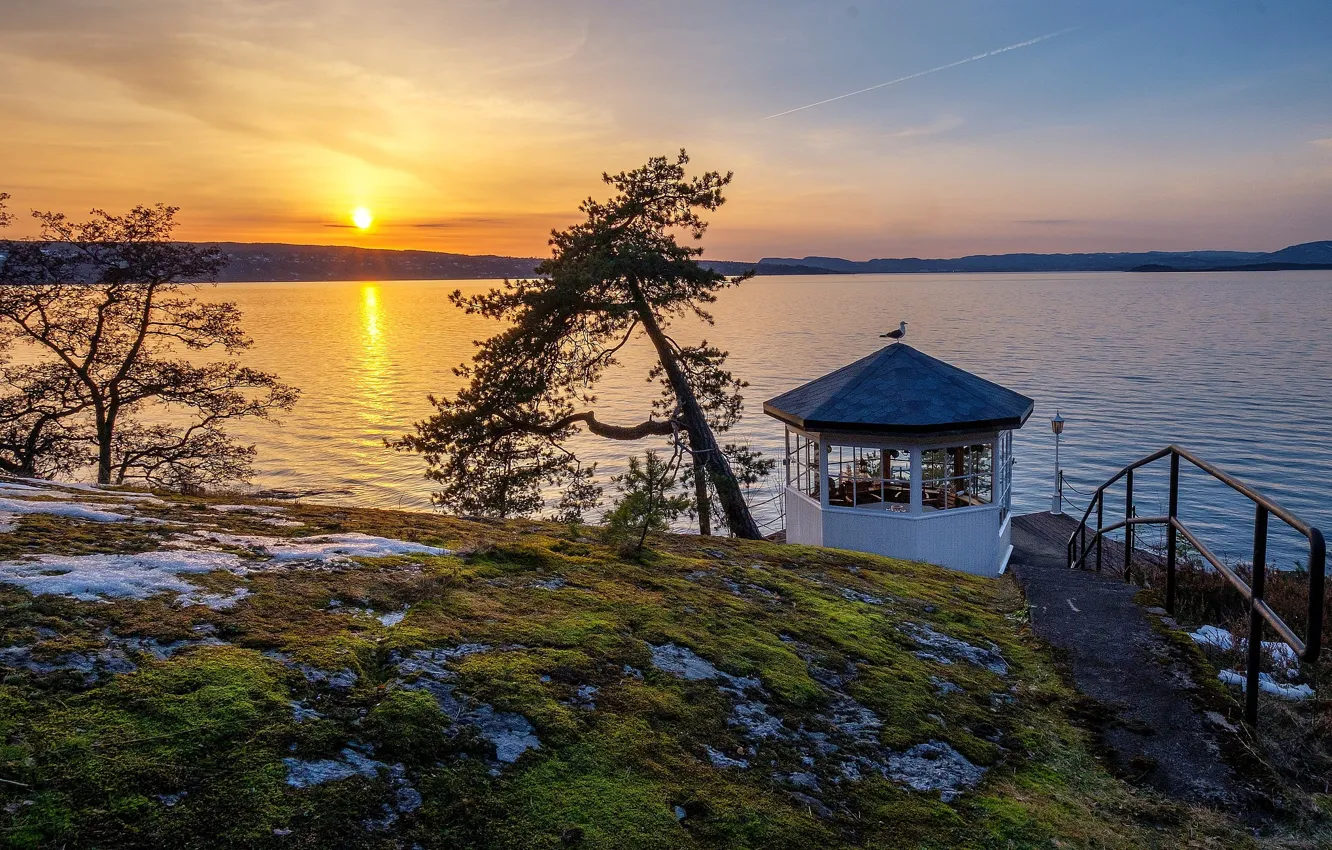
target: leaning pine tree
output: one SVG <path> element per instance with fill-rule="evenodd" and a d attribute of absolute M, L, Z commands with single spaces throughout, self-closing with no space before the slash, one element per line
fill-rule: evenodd
<path fill-rule="evenodd" d="M 728 529 L 738 537 L 760 538 L 727 454 L 718 445 L 714 431 L 727 429 L 740 416 L 742 383 L 724 368 L 726 353 L 708 345 L 682 346 L 667 333 L 670 320 L 690 313 L 711 324 L 706 308 L 720 290 L 738 282 L 699 265 L 700 248 L 677 244 L 677 232 L 701 239 L 707 225 L 699 213 L 719 208 L 732 175 L 712 172 L 686 178 L 686 152 L 673 161 L 661 156 L 632 171 L 602 177 L 617 193 L 605 203 L 589 199 L 579 207 L 587 221 L 552 234 L 552 256 L 537 268 L 540 279 L 507 282 L 504 288 L 468 298 L 455 291 L 451 301 L 468 313 L 506 321 L 508 329 L 480 343 L 473 362 L 455 371 L 469 383 L 452 398 L 432 399 L 436 412 L 393 446 L 425 455 L 429 476 L 443 485 L 435 497 L 441 505 L 465 513 L 499 516 L 531 512 L 540 506 L 542 485 L 567 485 L 566 515 L 594 497 L 593 469 L 582 465 L 569 443 L 580 428 L 607 439 L 669 438 L 692 458 L 701 532 L 709 532 L 709 494 L 714 494 Z M 597 417 L 592 389 L 622 350 L 640 331 L 650 342 L 658 358 L 652 374 L 662 382 L 663 394 L 636 424 L 610 424 Z"/>

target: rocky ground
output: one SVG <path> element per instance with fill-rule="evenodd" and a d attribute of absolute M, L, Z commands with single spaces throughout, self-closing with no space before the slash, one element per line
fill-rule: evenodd
<path fill-rule="evenodd" d="M 871 556 L 775 544 L 667 536 L 636 560 L 623 558 L 592 529 L 526 522 L 484 523 L 428 514 L 193 499 L 8 480 L 0 483 L 0 831 L 6 847 L 730 848 L 1243 846 L 1254 841 L 1225 813 L 1175 804 L 1113 777 L 1098 759 L 1092 735 L 1074 722 L 1080 703 L 1027 627 L 1024 604 L 1014 585 Z"/>

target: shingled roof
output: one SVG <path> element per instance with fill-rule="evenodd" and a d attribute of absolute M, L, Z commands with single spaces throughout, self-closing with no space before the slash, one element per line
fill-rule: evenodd
<path fill-rule="evenodd" d="M 1009 429 L 1021 427 L 1035 407 L 1032 399 L 939 360 L 903 343 L 895 343 L 855 362 L 765 402 L 764 412 L 804 430 L 829 430 L 911 435 L 994 428 Z"/>

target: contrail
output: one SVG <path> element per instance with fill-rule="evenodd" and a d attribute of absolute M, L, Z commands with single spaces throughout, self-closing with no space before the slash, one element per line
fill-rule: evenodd
<path fill-rule="evenodd" d="M 767 120 L 783 116 L 914 79 L 1006 52 L 1035 44 L 1077 30 L 1078 26 L 1064 29 L 1021 42 L 956 61 L 851 92 L 767 116 L 760 120 Z"/>

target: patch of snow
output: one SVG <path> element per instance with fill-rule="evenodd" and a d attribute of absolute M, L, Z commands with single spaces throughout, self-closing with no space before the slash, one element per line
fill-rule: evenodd
<path fill-rule="evenodd" d="M 305 527 L 306 523 L 299 521 L 272 517 L 260 519 L 260 522 L 277 527 L 284 527 L 288 528 Z"/>
<path fill-rule="evenodd" d="M 18 480 L 31 485 L 36 485 L 43 488 L 58 487 L 67 490 L 95 493 L 99 493 L 103 492 L 102 488 L 98 485 L 89 483 L 79 482 L 60 482 L 44 479 L 19 477 Z"/>
<path fill-rule="evenodd" d="M 393 627 L 404 620 L 409 610 L 405 608 L 399 611 L 386 613 L 378 616 L 377 619 L 384 627 Z"/>
<path fill-rule="evenodd" d="M 177 598 L 177 602 L 183 605 L 201 605 L 212 610 L 231 610 L 239 602 L 252 594 L 248 589 L 240 587 L 227 594 L 219 593 L 183 594 Z"/>
<path fill-rule="evenodd" d="M 60 491 L 8 481 L 0 481 L 0 493 L 7 492 L 60 496 Z"/>
<path fill-rule="evenodd" d="M 343 748 L 338 759 L 305 760 L 289 757 L 282 759 L 288 770 L 287 782 L 291 787 L 304 788 L 359 776 L 374 779 L 378 777 L 380 768 L 389 769 L 387 764 L 367 757 L 350 748 Z"/>
<path fill-rule="evenodd" d="M 1189 635 L 1199 645 L 1225 652 L 1235 650 L 1236 640 L 1230 631 L 1212 625 L 1204 625 Z M 1298 657 L 1293 648 L 1283 641 L 1263 641 L 1261 645 L 1264 653 L 1282 667 L 1297 667 Z M 1241 652 L 1247 651 L 1248 638 L 1239 638 L 1238 647 Z"/>
<path fill-rule="evenodd" d="M 130 521 L 132 519 L 129 515 L 102 510 L 98 506 L 64 501 L 30 501 L 22 499 L 0 498 L 0 512 L 14 515 L 31 514 L 48 514 L 95 522 L 106 522 L 110 523 Z"/>
<path fill-rule="evenodd" d="M 562 578 L 557 577 L 552 579 L 535 581 L 528 585 L 529 588 L 551 591 L 556 591 L 566 586 L 566 581 Z"/>
<path fill-rule="evenodd" d="M 205 531 L 197 531 L 189 537 L 211 541 L 218 544 L 251 550 L 275 563 L 310 561 L 318 562 L 341 561 L 351 558 L 370 558 L 409 554 L 438 555 L 451 554 L 446 549 L 410 542 L 356 533 L 321 535 L 299 538 L 269 537 L 254 535 L 234 535 Z"/>
<path fill-rule="evenodd" d="M 1310 699 L 1315 696 L 1314 690 L 1307 684 L 1291 685 L 1276 682 L 1267 672 L 1259 672 L 1259 687 L 1262 692 L 1284 699 L 1293 701 Z M 1229 670 L 1223 670 L 1218 673 L 1218 679 L 1226 685 L 1237 686 L 1243 690 L 1247 689 L 1247 680 L 1245 675 L 1239 671 Z"/>
<path fill-rule="evenodd" d="M 145 599 L 162 592 L 177 592 L 180 604 L 207 604 L 195 600 L 194 594 L 200 590 L 179 576 L 225 570 L 240 574 L 245 570 L 238 556 L 222 552 L 161 550 L 136 554 L 98 554 L 74 556 L 41 555 L 29 560 L 0 562 L 0 581 L 21 586 L 35 595 L 59 595 L 87 601 L 115 598 Z"/>
<path fill-rule="evenodd" d="M 109 498 L 139 501 L 150 504 L 167 505 L 166 501 L 149 493 L 136 492 L 115 489 L 111 486 L 80 482 L 69 482 L 27 478 L 18 478 L 26 484 L 14 484 L 10 482 L 0 483 L 0 490 L 27 491 L 31 495 L 37 495 L 61 498 L 69 496 L 71 491 Z"/>
<path fill-rule="evenodd" d="M 18 515 L 7 512 L 0 512 L 0 533 L 7 533 L 13 531 L 17 526 Z"/>

